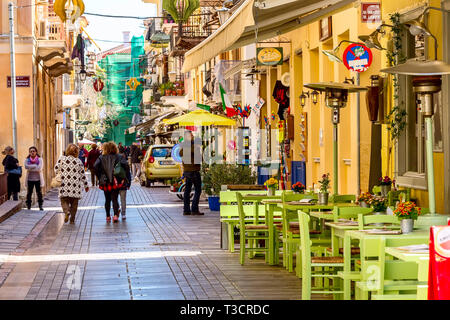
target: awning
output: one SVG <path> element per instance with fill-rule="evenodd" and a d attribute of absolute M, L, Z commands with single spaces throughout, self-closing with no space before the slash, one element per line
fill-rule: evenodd
<path fill-rule="evenodd" d="M 149 128 L 155 124 L 157 122 L 167 118 L 168 119 L 175 116 L 179 114 L 179 112 L 175 111 L 172 111 L 161 114 L 158 114 L 152 117 L 148 120 L 145 122 L 129 128 L 128 131 L 129 133 L 133 133 L 137 131 L 142 129 Z"/>
<path fill-rule="evenodd" d="M 185 60 L 182 71 L 185 73 L 208 61 L 223 52 L 264 40 L 269 39 L 308 24 L 316 20 L 325 15 L 330 14 L 334 11 L 354 2 L 356 0 L 298 0 L 285 4 L 265 9 L 254 7 L 255 0 L 246 0 L 222 26 L 196 47 L 186 53 Z M 257 40 L 255 37 L 255 30 L 257 30 Z"/>

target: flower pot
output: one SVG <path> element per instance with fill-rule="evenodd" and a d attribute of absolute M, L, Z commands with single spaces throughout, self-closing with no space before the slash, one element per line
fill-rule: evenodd
<path fill-rule="evenodd" d="M 220 211 L 220 203 L 219 201 L 220 197 L 218 196 L 209 196 L 208 199 L 209 209 L 212 211 Z"/>
<path fill-rule="evenodd" d="M 382 185 L 380 186 L 381 190 L 381 196 L 386 197 L 388 196 L 388 192 L 391 191 L 391 185 Z"/>
<path fill-rule="evenodd" d="M 414 220 L 412 219 L 401 219 L 401 230 L 403 234 L 411 233 L 413 230 L 414 224 Z"/>
<path fill-rule="evenodd" d="M 368 208 L 370 206 L 364 201 L 360 201 L 359 203 L 360 207 Z"/>
<path fill-rule="evenodd" d="M 328 198 L 329 194 L 327 193 L 318 193 L 318 204 L 321 205 L 327 205 L 328 203 Z"/>
<path fill-rule="evenodd" d="M 268 196 L 274 196 L 275 194 L 275 188 L 268 188 Z"/>

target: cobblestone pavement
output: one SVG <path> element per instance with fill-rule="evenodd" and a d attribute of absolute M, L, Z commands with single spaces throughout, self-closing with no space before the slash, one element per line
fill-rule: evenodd
<path fill-rule="evenodd" d="M 46 211 L 23 210 L 0 225 L 0 253 L 2 264 L 0 268 L 0 299 L 61 299 L 65 300 L 164 299 L 301 299 L 301 281 L 282 267 L 266 265 L 263 258 L 257 258 L 247 262 L 245 266 L 239 265 L 239 254 L 220 249 L 220 230 L 219 213 L 208 211 L 206 200 L 201 202 L 200 209 L 205 212 L 205 216 L 182 216 L 182 202 L 168 192 L 168 188 L 160 187 L 144 188 L 134 183 L 128 194 L 127 220 L 115 224 L 106 222 L 103 206 L 103 192 L 93 188 L 80 203 L 75 225 L 64 224 L 61 210 L 55 193 L 51 193 L 45 203 Z"/>

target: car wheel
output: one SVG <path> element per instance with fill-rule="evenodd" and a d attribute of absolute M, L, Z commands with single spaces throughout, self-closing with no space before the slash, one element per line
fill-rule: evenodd
<path fill-rule="evenodd" d="M 145 185 L 148 189 L 151 185 L 151 180 L 146 179 L 145 181 Z"/>

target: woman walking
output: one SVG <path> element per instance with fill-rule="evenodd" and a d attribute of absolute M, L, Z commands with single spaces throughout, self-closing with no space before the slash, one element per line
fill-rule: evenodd
<path fill-rule="evenodd" d="M 18 194 L 20 191 L 20 185 L 21 169 L 18 165 L 19 161 L 13 156 L 15 152 L 12 147 L 8 146 L 1 154 L 6 155 L 2 163 L 6 172 L 8 173 L 7 179 L 8 201 L 12 195 L 14 201 L 18 201 Z"/>
<path fill-rule="evenodd" d="M 101 153 L 98 149 L 97 144 L 92 144 L 91 149 L 88 154 L 87 159 L 87 166 L 90 171 L 91 175 L 91 180 L 92 186 L 94 186 L 98 185 L 98 180 L 95 173 L 94 164 L 101 154 Z"/>
<path fill-rule="evenodd" d="M 59 196 L 65 216 L 64 222 L 68 222 L 70 215 L 70 223 L 74 224 L 79 201 L 82 197 L 82 190 L 89 191 L 88 183 L 85 174 L 84 166 L 80 159 L 78 158 L 79 150 L 77 146 L 73 144 L 69 144 L 64 155 L 60 157 L 55 167 L 55 173 L 61 177 L 61 185 L 59 189 Z"/>
<path fill-rule="evenodd" d="M 132 180 L 131 175 L 131 171 L 128 162 L 125 161 L 126 163 L 126 166 L 122 159 L 121 163 L 126 173 L 126 179 L 123 185 L 120 189 L 119 193 L 120 197 L 120 204 L 121 208 L 120 212 L 121 214 L 122 220 L 126 220 L 126 200 L 127 190 L 129 190 L 130 189 Z"/>
<path fill-rule="evenodd" d="M 126 160 L 118 154 L 118 148 L 114 142 L 103 143 L 103 153 L 97 160 L 94 166 L 96 172 L 99 179 L 99 188 L 104 191 L 105 201 L 106 221 L 111 223 L 110 209 L 111 211 L 111 201 L 113 204 L 114 215 L 113 220 L 114 223 L 118 222 L 120 210 L 118 200 L 120 189 L 126 185 L 126 173 L 125 168 L 129 168 Z"/>
<path fill-rule="evenodd" d="M 29 148 L 29 156 L 25 160 L 25 169 L 27 169 L 26 181 L 27 189 L 27 197 L 26 204 L 29 211 L 31 208 L 31 200 L 33 192 L 33 189 L 36 189 L 36 193 L 38 198 L 38 203 L 40 211 L 44 210 L 43 205 L 42 187 L 44 187 L 44 180 L 42 171 L 43 165 L 43 159 L 39 156 L 37 148 L 33 146 Z"/>

